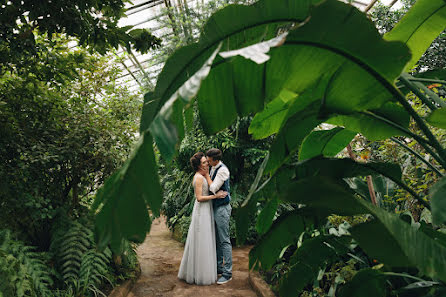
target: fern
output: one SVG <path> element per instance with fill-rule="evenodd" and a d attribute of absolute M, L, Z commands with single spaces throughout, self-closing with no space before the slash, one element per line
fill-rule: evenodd
<path fill-rule="evenodd" d="M 5 296 L 15 296 L 19 297 L 26 296 L 38 296 L 40 297 L 53 296 L 50 289 L 53 284 L 52 274 L 46 262 L 48 261 L 44 253 L 37 253 L 35 247 L 27 246 L 23 243 L 12 239 L 11 234 L 7 229 L 0 231 L 0 279 L 5 280 L 0 283 L 0 292 Z"/>
<path fill-rule="evenodd" d="M 54 228 L 51 243 L 50 250 L 53 254 L 56 261 L 56 266 L 60 279 L 66 286 L 75 296 L 94 295 L 103 294 L 98 288 L 103 284 L 110 272 L 111 251 L 108 249 L 102 252 L 97 251 L 94 242 L 94 235 L 91 227 L 86 224 L 82 224 L 77 221 L 70 221 L 66 219 L 62 219 Z"/>

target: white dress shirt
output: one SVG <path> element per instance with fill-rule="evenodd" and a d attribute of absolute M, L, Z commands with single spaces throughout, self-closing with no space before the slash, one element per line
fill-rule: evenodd
<path fill-rule="evenodd" d="M 226 180 L 230 178 L 230 173 L 227 167 L 225 166 L 224 166 L 218 170 L 217 174 L 209 188 L 211 192 L 215 194 L 221 187 Z M 216 168 L 223 164 L 220 160 L 219 163 L 215 166 L 211 166 L 210 177 L 212 178 Z"/>

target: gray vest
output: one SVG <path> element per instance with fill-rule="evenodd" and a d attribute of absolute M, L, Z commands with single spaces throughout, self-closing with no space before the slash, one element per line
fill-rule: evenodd
<path fill-rule="evenodd" d="M 231 199 L 230 194 L 230 187 L 229 180 L 230 178 L 226 179 L 221 187 L 221 188 L 216 191 L 217 192 L 220 190 L 226 191 L 228 194 L 225 198 L 220 198 L 214 199 L 212 200 L 213 204 L 214 209 L 215 208 L 219 206 L 228 204 L 229 203 Z M 219 169 L 224 166 L 224 167 L 228 168 L 222 163 L 221 165 L 216 168 L 212 176 L 211 175 L 211 180 L 214 180 L 216 176 Z"/>

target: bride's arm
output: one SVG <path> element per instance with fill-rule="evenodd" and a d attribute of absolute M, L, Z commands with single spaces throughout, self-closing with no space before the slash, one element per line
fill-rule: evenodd
<path fill-rule="evenodd" d="M 202 195 L 202 191 L 203 179 L 199 178 L 196 179 L 194 189 L 196 198 L 198 202 L 202 202 L 214 199 L 220 198 L 224 198 L 227 194 L 226 192 L 218 192 L 217 194 L 213 195 L 204 196 Z"/>

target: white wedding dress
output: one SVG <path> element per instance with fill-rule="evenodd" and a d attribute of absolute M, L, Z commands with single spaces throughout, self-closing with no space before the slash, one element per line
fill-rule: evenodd
<path fill-rule="evenodd" d="M 214 220 L 212 201 L 198 202 L 195 198 L 191 222 L 188 233 L 183 255 L 178 274 L 178 278 L 182 279 L 191 284 L 204 285 L 214 284 L 217 278 L 216 255 L 216 244 Z M 202 193 L 203 197 L 209 195 L 209 186 L 206 179 L 201 175 L 197 175 L 194 179 L 193 184 L 195 187 L 195 181 L 198 177 L 203 179 Z"/>

